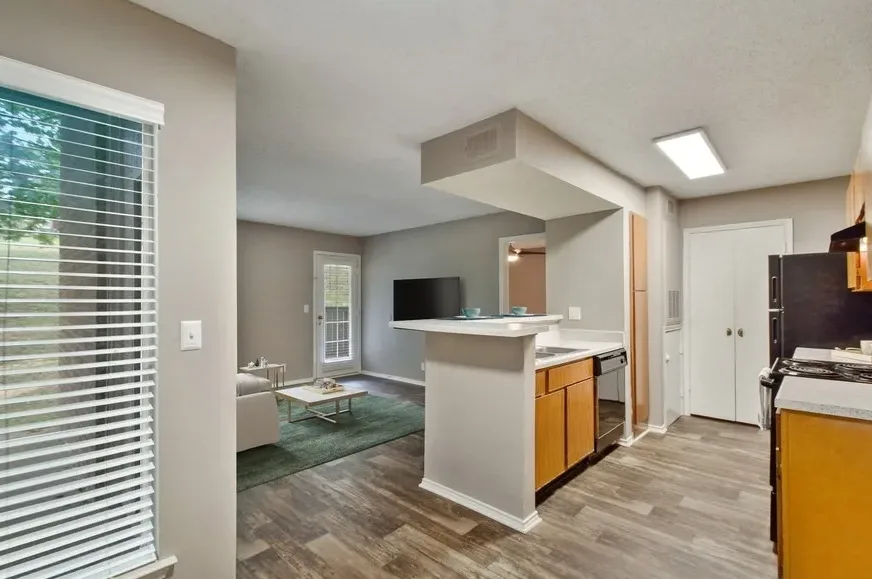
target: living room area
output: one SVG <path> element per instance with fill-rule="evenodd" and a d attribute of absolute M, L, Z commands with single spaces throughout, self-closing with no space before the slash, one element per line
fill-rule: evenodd
<path fill-rule="evenodd" d="M 291 226 L 292 219 L 281 219 L 282 225 L 246 220 L 243 200 L 237 225 L 237 491 L 241 491 L 424 430 L 424 337 L 418 333 L 392 330 L 388 324 L 394 317 L 394 280 L 455 279 L 458 301 L 492 314 L 500 311 L 500 299 L 528 300 L 531 313 L 544 307 L 536 291 L 530 297 L 511 289 L 527 274 L 525 269 L 513 265 L 513 287 L 505 280 L 505 296 L 500 294 L 500 252 L 510 236 L 544 235 L 545 224 L 541 220 L 481 205 L 478 216 L 368 235 L 377 224 L 343 228 L 357 235 L 345 235 Z M 344 389 L 333 393 L 311 391 L 316 378 L 333 379 Z M 323 220 L 323 229 L 343 229 L 341 220 Z M 531 274 L 541 284 L 543 271 L 534 268 Z"/>

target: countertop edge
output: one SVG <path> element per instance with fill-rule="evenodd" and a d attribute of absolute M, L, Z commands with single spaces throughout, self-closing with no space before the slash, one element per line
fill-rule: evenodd
<path fill-rule="evenodd" d="M 455 322 L 446 321 L 443 325 L 438 322 L 429 322 L 425 324 L 419 324 L 411 322 L 390 322 L 389 325 L 392 329 L 462 335 L 474 335 L 496 337 L 516 338 L 535 335 L 549 331 L 549 325 L 536 325 L 529 323 L 514 323 L 505 325 L 517 324 L 517 327 L 503 328 L 498 324 L 494 324 L 490 327 L 481 325 L 472 325 L 476 322 Z"/>
<path fill-rule="evenodd" d="M 789 410 L 821 415 L 856 419 L 867 421 L 872 421 L 872 410 L 837 405 L 782 399 L 776 407 L 780 410 Z"/>
<path fill-rule="evenodd" d="M 585 351 L 573 352 L 575 353 L 562 354 L 547 358 L 537 359 L 535 367 L 536 371 L 548 368 L 593 357 L 603 353 L 623 348 L 623 344 L 617 343 L 605 343 L 600 347 L 590 348 Z"/>

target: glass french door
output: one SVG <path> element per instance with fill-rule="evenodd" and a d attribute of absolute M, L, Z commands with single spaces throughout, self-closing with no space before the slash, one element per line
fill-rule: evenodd
<path fill-rule="evenodd" d="M 314 289 L 315 377 L 341 375 L 360 371 L 360 255 L 315 252 L 314 257 L 315 270 Z"/>

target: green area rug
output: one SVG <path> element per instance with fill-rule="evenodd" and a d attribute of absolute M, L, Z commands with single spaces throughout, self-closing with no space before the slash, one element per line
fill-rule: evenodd
<path fill-rule="evenodd" d="M 353 400 L 352 406 L 353 415 L 341 414 L 338 424 L 332 424 L 317 418 L 287 424 L 287 401 L 279 402 L 280 440 L 277 444 L 251 449 L 237 454 L 237 492 L 367 449 L 424 429 L 424 408 L 413 403 L 371 395 Z M 293 404 L 293 418 L 304 416 L 304 409 L 299 405 Z M 334 404 L 326 404 L 315 408 L 324 412 L 332 412 Z M 341 402 L 342 409 L 346 409 L 346 402 Z"/>

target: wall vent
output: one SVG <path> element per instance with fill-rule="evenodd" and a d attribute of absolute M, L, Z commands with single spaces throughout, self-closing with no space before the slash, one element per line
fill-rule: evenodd
<path fill-rule="evenodd" d="M 678 290 L 668 290 L 668 319 L 673 320 L 680 319 L 681 314 L 680 291 Z"/>
<path fill-rule="evenodd" d="M 464 149 L 467 160 L 473 160 L 488 156 L 497 152 L 498 146 L 498 131 L 496 127 L 492 127 L 481 132 L 472 135 L 466 138 Z"/>

